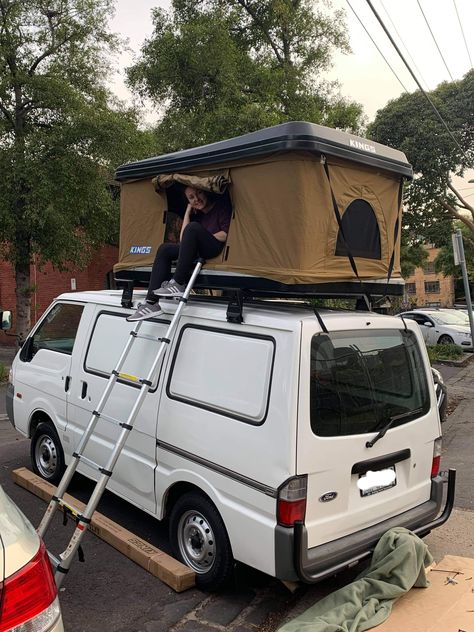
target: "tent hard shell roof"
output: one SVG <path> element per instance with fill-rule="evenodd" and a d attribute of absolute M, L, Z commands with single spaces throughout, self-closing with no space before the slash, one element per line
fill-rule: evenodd
<path fill-rule="evenodd" d="M 275 153 L 296 151 L 323 154 L 348 160 L 371 167 L 382 169 L 409 178 L 414 175 L 404 153 L 369 140 L 341 131 L 306 122 L 289 122 L 226 140 L 122 165 L 116 170 L 116 180 L 121 181 L 138 178 L 144 178 L 164 173 L 183 171 L 191 168 L 225 163 L 245 158 L 264 156 Z"/>

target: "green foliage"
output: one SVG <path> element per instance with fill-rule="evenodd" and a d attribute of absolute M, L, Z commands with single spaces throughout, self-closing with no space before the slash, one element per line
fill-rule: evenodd
<path fill-rule="evenodd" d="M 320 79 L 321 72 L 329 67 L 332 53 L 336 50 L 349 51 L 343 16 L 340 12 L 325 14 L 317 3 L 306 0 L 174 0 L 170 12 L 159 8 L 153 11 L 154 34 L 144 44 L 140 60 L 128 70 L 129 85 L 143 96 L 149 97 L 161 108 L 162 117 L 157 132 L 160 149 L 169 151 L 219 140 L 290 120 L 304 120 L 356 130 L 361 124 L 361 106 L 343 99 L 337 94 L 336 86 Z"/>
<path fill-rule="evenodd" d="M 451 275 L 459 278 L 462 274 L 460 266 L 454 264 L 454 257 L 451 237 L 450 239 L 446 241 L 446 245 L 441 248 L 435 260 L 435 272 L 441 273 L 445 276 Z M 474 236 L 469 228 L 457 221 L 454 228 L 460 228 L 463 234 L 464 252 L 469 279 L 474 281 Z"/>
<path fill-rule="evenodd" d="M 424 265 L 428 258 L 428 252 L 421 243 L 409 243 L 406 234 L 402 232 L 402 238 L 400 254 L 401 270 L 402 277 L 406 279 L 414 273 L 415 269 Z"/>
<path fill-rule="evenodd" d="M 443 83 L 428 94 L 452 131 L 461 149 L 454 142 L 420 91 L 403 95 L 389 103 L 378 112 L 368 131 L 371 138 L 404 151 L 414 168 L 415 178 L 406 189 L 405 201 L 407 206 L 403 229 L 411 240 L 429 242 L 441 246 L 449 242 L 453 218 L 461 221 L 474 232 L 474 209 L 451 184 L 451 174 L 463 175 L 465 169 L 474 163 L 474 70 L 470 70 L 462 80 Z"/>
<path fill-rule="evenodd" d="M 113 101 L 103 82 L 110 71 L 109 56 L 120 46 L 117 38 L 108 32 L 107 25 L 113 9 L 113 0 L 0 0 L 0 171 L 2 175 L 0 194 L 0 232 L 1 254 L 13 263 L 23 287 L 17 287 L 20 305 L 16 306 L 21 329 L 27 328 L 29 311 L 29 264 L 34 254 L 39 263 L 49 260 L 60 269 L 71 263 L 84 265 L 98 243 L 117 240 L 118 208 L 110 187 L 115 167 L 125 160 L 142 156 L 150 151 L 151 134 L 138 131 L 136 114 Z"/>
<path fill-rule="evenodd" d="M 432 364 L 438 361 L 448 360 L 449 361 L 455 361 L 462 360 L 464 356 L 464 350 L 458 345 L 453 344 L 443 345 L 427 345 L 427 350 L 431 365 Z"/>
<path fill-rule="evenodd" d="M 0 383 L 6 382 L 8 379 L 9 371 L 7 367 L 2 363 L 0 363 Z"/>

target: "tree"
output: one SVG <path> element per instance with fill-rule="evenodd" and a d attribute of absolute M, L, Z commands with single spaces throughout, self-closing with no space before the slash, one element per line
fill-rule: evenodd
<path fill-rule="evenodd" d="M 404 230 L 411 239 L 429 242 L 442 246 L 449 241 L 453 219 L 462 222 L 474 234 L 474 209 L 452 183 L 452 174 L 463 175 L 465 169 L 474 165 L 474 70 L 470 70 L 462 80 L 442 83 L 428 95 L 452 131 L 456 141 L 450 136 L 421 92 L 417 91 L 411 94 L 404 94 L 397 99 L 390 101 L 376 116 L 368 131 L 369 135 L 373 139 L 404 151 L 414 168 L 415 178 L 412 184 L 407 187 L 405 199 L 407 210 L 404 217 Z"/>
<path fill-rule="evenodd" d="M 412 243 L 406 243 L 403 233 L 402 235 L 401 249 L 400 253 L 401 269 L 402 277 L 406 279 L 414 273 L 416 268 L 421 267 L 425 264 L 428 258 L 428 252 L 422 244 Z"/>
<path fill-rule="evenodd" d="M 456 278 L 460 278 L 462 274 L 461 269 L 459 265 L 455 265 L 454 260 L 453 248 L 451 238 L 446 243 L 440 250 L 435 260 L 435 269 L 437 273 L 443 273 L 444 276 L 452 275 Z M 462 232 L 466 264 L 468 275 L 470 280 L 474 280 L 474 236 L 468 227 L 460 222 L 456 222 L 453 228 L 460 228 Z"/>
<path fill-rule="evenodd" d="M 114 167 L 128 158 L 142 154 L 147 141 L 146 134 L 138 134 L 135 114 L 116 103 L 111 108 L 110 96 L 103 83 L 108 71 L 108 55 L 118 49 L 118 40 L 105 28 L 112 9 L 112 0 L 0 0 L 0 170 L 2 174 L 2 186 L 0 190 L 0 230 L 1 254 L 12 262 L 15 270 L 17 305 L 17 334 L 22 341 L 30 326 L 30 264 L 34 255 L 39 263 L 49 260 L 57 267 L 66 267 L 70 261 L 83 265 L 97 244 L 113 238 L 117 231 L 117 207 L 110 190 Z"/>
<path fill-rule="evenodd" d="M 306 0 L 174 0 L 170 11 L 153 9 L 154 32 L 143 46 L 140 60 L 127 71 L 130 86 L 159 106 L 162 118 L 157 132 L 164 150 L 175 150 L 218 140 L 290 120 L 304 120 L 355 130 L 361 125 L 361 106 L 343 99 L 336 93 L 336 86 L 321 79 L 321 73 L 329 67 L 332 54 L 337 49 L 345 51 L 349 50 L 342 12 L 329 15 L 320 10 L 318 2 Z"/>

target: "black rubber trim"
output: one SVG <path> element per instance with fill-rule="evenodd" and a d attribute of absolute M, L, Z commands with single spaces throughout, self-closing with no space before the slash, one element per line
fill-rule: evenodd
<path fill-rule="evenodd" d="M 114 472 L 104 469 L 106 468 L 99 467 L 98 470 L 105 475 L 109 477 L 111 477 L 113 473 Z"/>
<path fill-rule="evenodd" d="M 77 518 L 77 522 L 81 522 L 85 524 L 90 524 L 91 522 L 91 518 L 85 518 L 84 516 L 80 515 L 78 515 Z"/>
<path fill-rule="evenodd" d="M 152 382 L 149 380 L 144 378 L 139 380 L 143 385 L 152 386 Z"/>
<path fill-rule="evenodd" d="M 101 415 L 102 414 L 97 411 L 95 409 L 92 413 L 92 415 L 97 416 L 95 417 L 100 417 Z"/>
<path fill-rule="evenodd" d="M 120 374 L 117 370 L 113 369 L 111 372 L 111 374 L 115 375 L 117 377 L 121 376 L 120 375 Z"/>
<path fill-rule="evenodd" d="M 133 330 L 131 332 L 130 330 L 130 335 L 134 337 L 137 337 L 138 336 L 138 332 L 137 332 Z"/>
<path fill-rule="evenodd" d="M 230 478 L 250 487 L 271 497 L 276 499 L 278 495 L 278 490 L 236 472 L 218 464 L 193 454 L 173 445 L 157 440 L 156 444 L 158 448 L 174 454 Z"/>
<path fill-rule="evenodd" d="M 158 341 L 166 343 L 166 344 L 170 344 L 171 340 L 168 338 L 164 337 L 160 337 L 159 339 L 158 337 Z"/>
<path fill-rule="evenodd" d="M 352 467 L 351 474 L 363 474 L 370 470 L 374 471 L 386 468 L 390 466 L 410 458 L 411 454 L 411 449 L 405 449 L 400 451 L 399 451 L 382 456 L 369 459 L 355 463 Z"/>
<path fill-rule="evenodd" d="M 179 302 L 185 303 L 185 305 L 188 301 L 188 299 L 184 297 L 180 297 L 179 300 Z"/>
<path fill-rule="evenodd" d="M 69 571 L 69 569 L 65 569 L 65 568 L 59 565 L 56 566 L 56 571 L 57 571 L 63 574 L 67 574 Z"/>
<path fill-rule="evenodd" d="M 59 502 L 61 500 L 58 496 L 54 495 L 53 495 L 51 499 L 52 501 Z M 73 455 L 74 457 L 74 454 Z"/>
<path fill-rule="evenodd" d="M 76 458 L 80 458 L 81 456 L 81 454 L 80 454 L 75 451 L 72 453 L 72 457 Z"/>
<path fill-rule="evenodd" d="M 124 422 L 121 422 L 120 424 L 119 422 L 119 426 L 128 430 L 132 430 L 133 426 Z"/>

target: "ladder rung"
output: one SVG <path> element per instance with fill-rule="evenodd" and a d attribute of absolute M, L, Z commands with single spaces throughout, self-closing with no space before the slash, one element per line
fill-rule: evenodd
<path fill-rule="evenodd" d="M 115 425 L 120 425 L 118 426 L 125 425 L 121 421 L 117 419 L 103 413 L 100 413 L 99 416 L 100 419 L 106 421 Z"/>
<path fill-rule="evenodd" d="M 134 337 L 139 339 L 143 339 L 156 342 L 162 342 L 162 338 L 160 337 L 152 336 L 148 334 L 134 334 Z"/>
<path fill-rule="evenodd" d="M 77 458 L 94 469 L 96 469 L 100 472 L 106 474 L 110 477 L 113 473 L 107 470 L 106 470 L 101 466 L 95 462 L 88 458 L 83 455 L 84 454 L 73 453 L 73 457 Z"/>
<path fill-rule="evenodd" d="M 66 502 L 63 498 L 59 498 L 57 501 L 59 505 L 65 508 L 75 517 L 80 516 L 82 515 L 82 511 Z"/>

